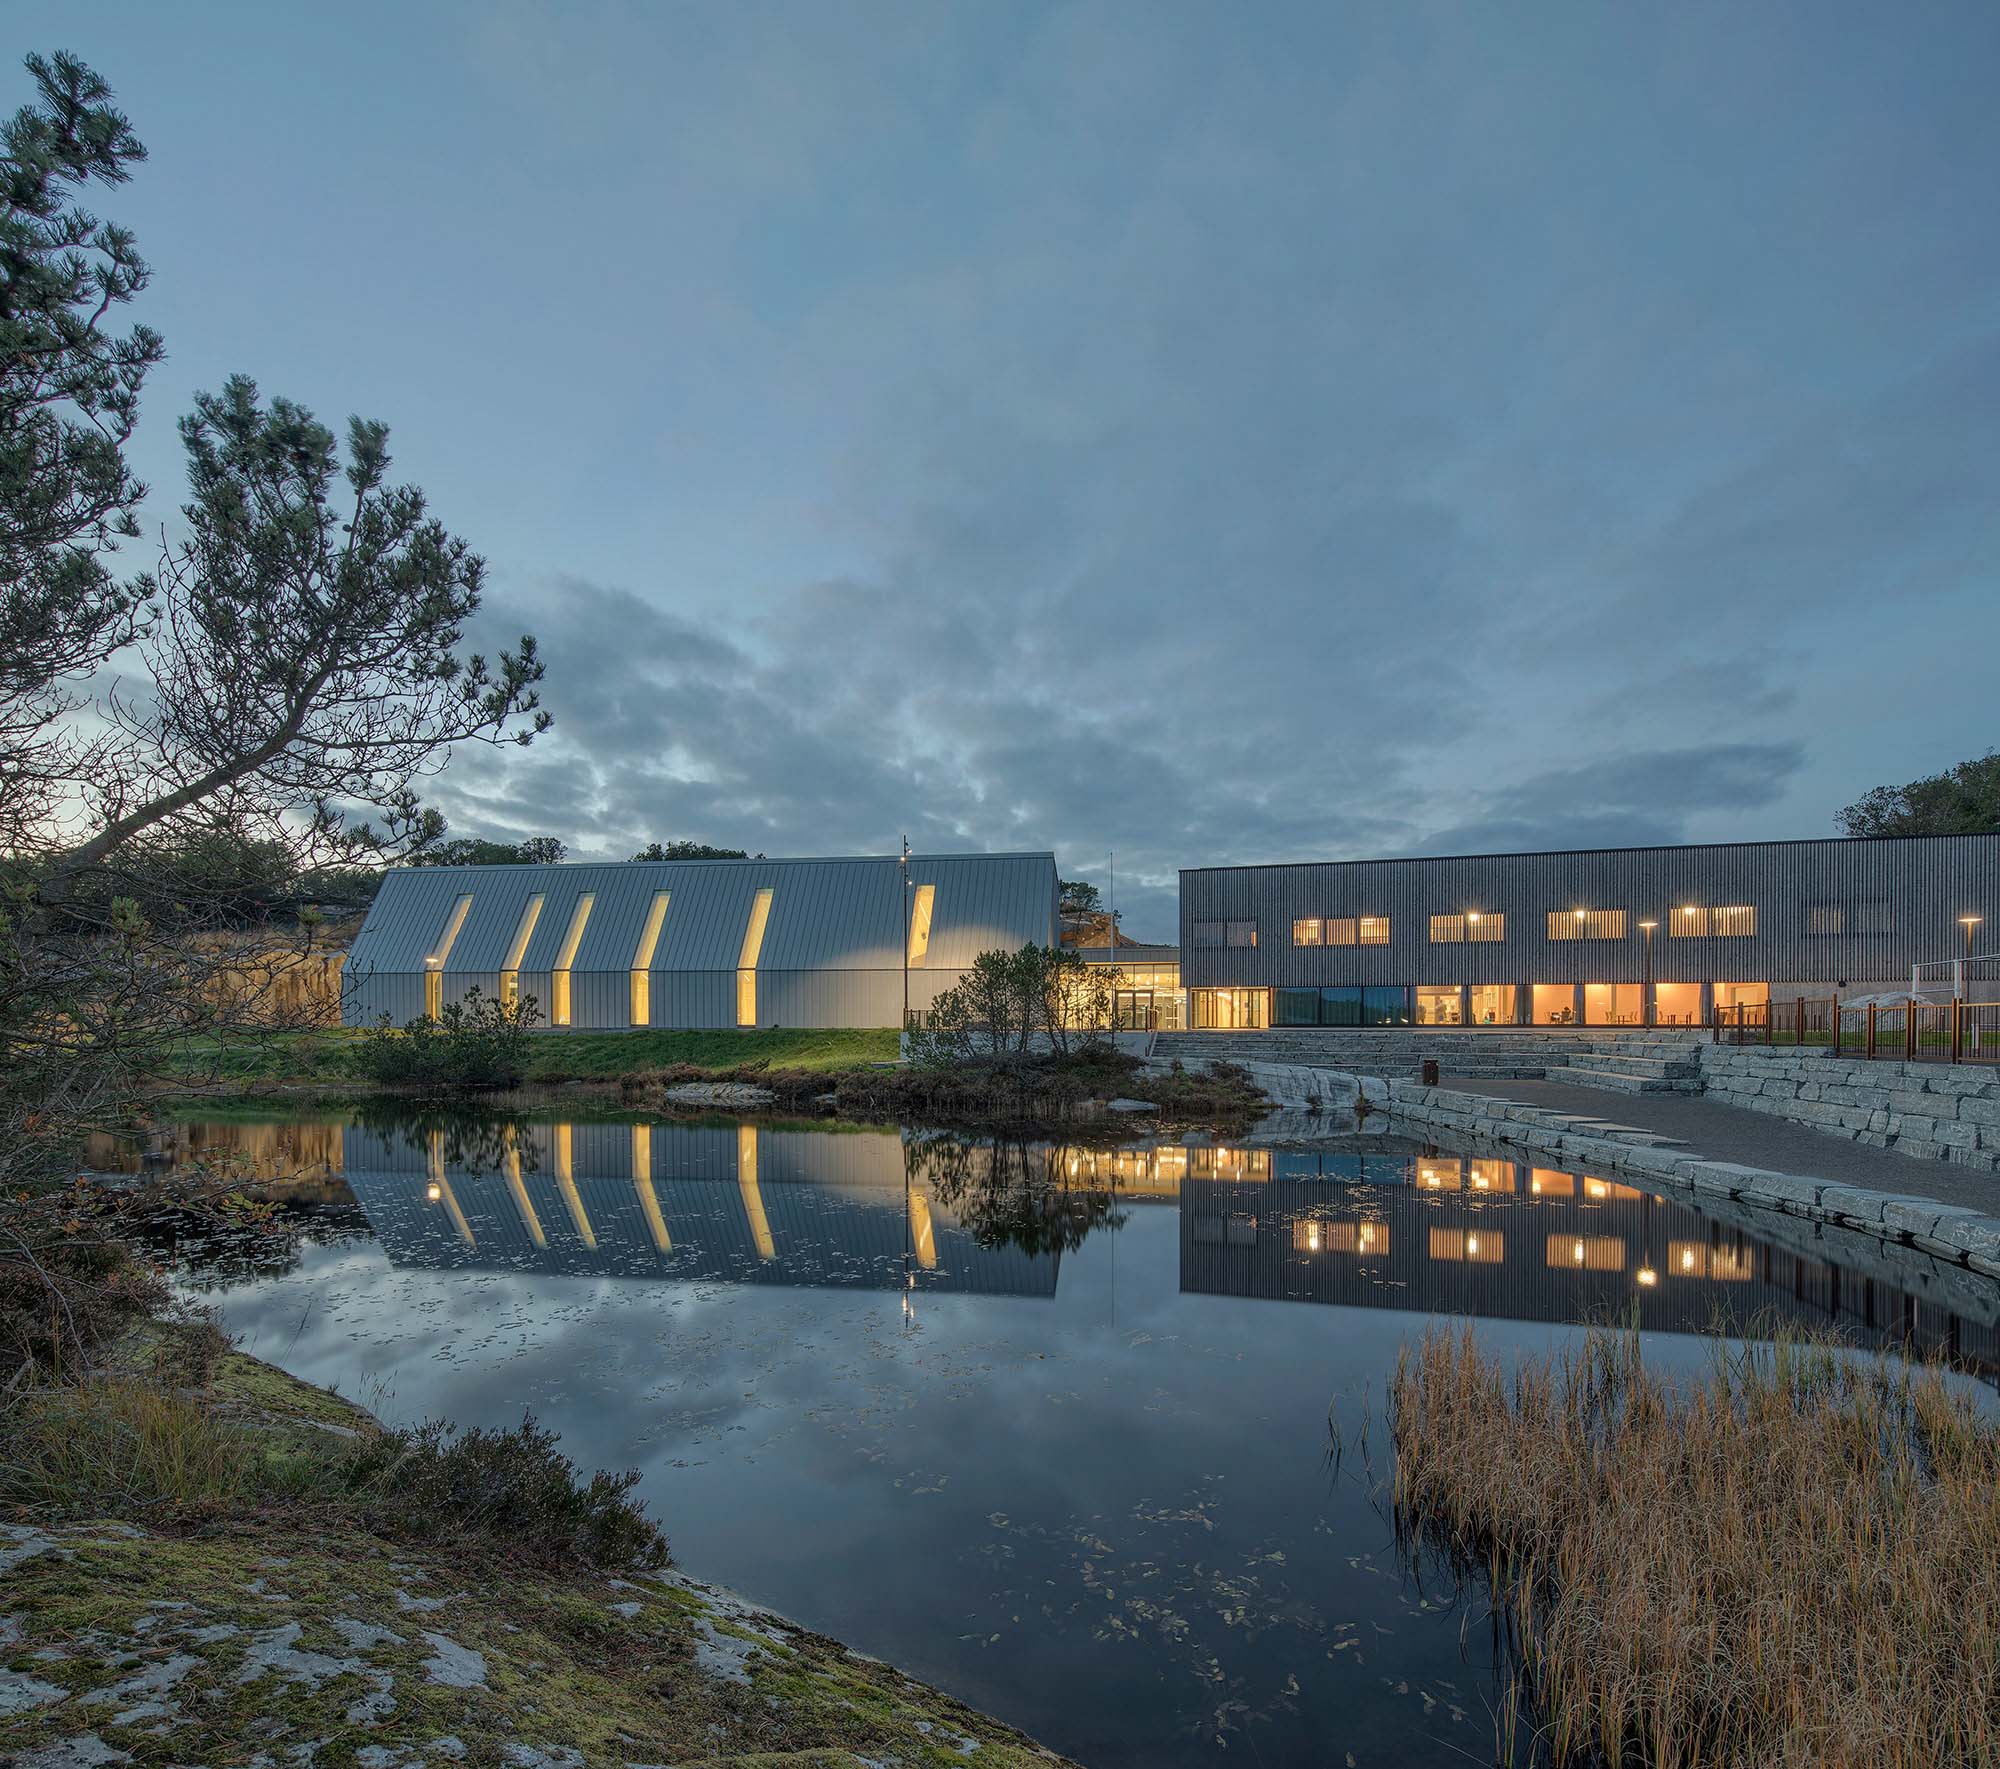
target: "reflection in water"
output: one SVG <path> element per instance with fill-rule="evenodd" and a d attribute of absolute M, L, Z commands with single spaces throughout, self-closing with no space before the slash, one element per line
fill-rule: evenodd
<path fill-rule="evenodd" d="M 1062 1248 L 1106 1219 L 1106 1198 L 1082 1192 L 1080 1210 L 1056 1207 L 1029 1180 L 1047 1167 L 1045 1153 L 1001 1140 L 930 1139 L 869 1130 L 838 1135 L 755 1126 L 521 1122 L 467 1135 L 439 1125 L 419 1134 L 351 1126 L 343 1139 L 345 1178 L 392 1261 L 400 1265 L 752 1283 L 928 1288 L 1022 1297 L 1054 1296 Z"/>
<path fill-rule="evenodd" d="M 1823 1230 L 1766 1212 L 1732 1222 L 1618 1181 L 1423 1150 L 1414 1154 L 1276 1153 L 1262 1181 L 1188 1179 L 1181 1187 L 1181 1284 L 1186 1292 L 1535 1321 L 1631 1320 L 1647 1331 L 1704 1332 L 1722 1324 L 1784 1321 L 1817 1328 L 1835 1322 L 1879 1343 L 1941 1350 L 1991 1378 L 2000 1368 L 2000 1300 L 1983 1284 L 1971 1293 L 1987 1304 L 1967 1314 L 1967 1295 L 1954 1293 L 1950 1307 L 1930 1293 L 1941 1270 L 1923 1258 L 1855 1236 L 1845 1265 L 1827 1262 Z"/>
<path fill-rule="evenodd" d="M 437 1120 L 348 1127 L 334 1152 L 377 1238 L 341 1241 L 303 1230 L 285 1264 L 228 1265 L 198 1251 L 192 1273 L 248 1348 L 407 1418 L 508 1426 L 530 1407 L 585 1466 L 636 1467 L 689 1572 L 736 1586 L 987 1707 L 1101 1769 L 1203 1760 L 1224 1743 L 1264 1764 L 1393 1763 L 1431 1769 L 1493 1758 L 1490 1641 L 1444 1593 L 1410 1584 L 1365 1469 L 1327 1464 L 1329 1400 L 1346 1427 L 1373 1408 L 1400 1349 L 1430 1314 L 1481 1316 L 1481 1342 L 1503 1356 L 1564 1346 L 1583 1317 L 1637 1318 L 1657 1364 L 1694 1367 L 1716 1310 L 1844 1324 L 1861 1336 L 1945 1344 L 1990 1371 L 2000 1292 L 1901 1251 L 1829 1236 L 1798 1220 L 1677 1205 L 1614 1180 L 1361 1138 L 1308 1151 L 1150 1144 L 1095 1148 L 930 1134 L 672 1123 Z M 337 1231 L 361 1221 L 353 1205 L 278 1213 Z"/>

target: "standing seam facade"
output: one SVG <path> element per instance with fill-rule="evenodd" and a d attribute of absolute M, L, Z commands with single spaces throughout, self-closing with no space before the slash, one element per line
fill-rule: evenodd
<path fill-rule="evenodd" d="M 1656 919 L 1651 971 L 1656 982 L 1767 981 L 1803 994 L 1820 990 L 1907 987 L 1912 964 L 1962 955 L 1964 914 L 1982 916 L 1980 951 L 2000 949 L 2000 834 L 1886 839 L 1850 839 L 1193 869 L 1180 873 L 1182 982 L 1187 987 L 1429 986 L 1642 981 L 1645 963 L 1640 920 Z M 1293 946 L 1295 919 L 1386 915 L 1390 940 L 1377 946 Z M 1675 908 L 1754 906 L 1757 929 L 1745 937 L 1671 936 Z M 1623 939 L 1553 940 L 1547 934 L 1547 914 L 1578 909 L 1626 911 Z M 1433 944 L 1429 917 L 1475 912 L 1506 916 L 1503 940 Z M 1876 903 L 1886 903 L 1889 925 L 1884 932 L 1812 933 L 1813 905 L 1843 905 L 1850 925 Z M 1255 920 L 1256 947 L 1197 945 L 1196 922 Z"/>
<path fill-rule="evenodd" d="M 896 857 L 856 858 L 407 868 L 389 872 L 354 943 L 344 971 L 343 1024 L 404 1023 L 423 1014 L 425 962 L 460 895 L 471 894 L 473 904 L 442 968 L 444 1002 L 461 1001 L 473 987 L 493 999 L 527 903 L 539 893 L 545 901 L 518 968 L 519 996 L 537 1003 L 540 1028 L 547 1025 L 554 965 L 579 896 L 595 901 L 571 967 L 569 1030 L 630 1029 L 632 959 L 656 894 L 670 898 L 649 974 L 650 1024 L 655 1027 L 718 1028 L 736 1026 L 736 975 L 744 934 L 758 889 L 773 891 L 757 972 L 757 1024 L 798 1028 L 893 1026 L 900 1024 L 906 894 Z M 910 856 L 909 879 L 936 887 L 928 951 L 910 974 L 910 1005 L 924 1009 L 986 950 L 1055 944 L 1057 880 L 1052 854 Z"/>

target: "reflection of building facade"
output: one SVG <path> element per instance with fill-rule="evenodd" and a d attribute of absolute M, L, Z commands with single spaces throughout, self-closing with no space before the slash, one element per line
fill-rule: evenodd
<path fill-rule="evenodd" d="M 2000 1368 L 2000 1322 L 1971 1323 L 1893 1281 L 1851 1273 L 1623 1183 L 1502 1160 L 1436 1156 L 1277 1153 L 1268 1178 L 1186 1179 L 1181 1188 L 1181 1286 L 1184 1292 L 1559 1323 L 1636 1320 L 1646 1330 L 1700 1334 L 1724 1318 L 1743 1326 L 1760 1317 L 1810 1326 L 1836 1321 L 1892 1341 L 1944 1348 L 1988 1370 Z"/>
<path fill-rule="evenodd" d="M 144 1148 L 135 1140 L 99 1133 L 85 1138 L 84 1164 L 92 1173 L 137 1174 L 154 1164 L 188 1176 L 196 1171 L 234 1185 L 273 1185 L 283 1187 L 288 1197 L 300 1197 L 312 1187 L 338 1186 L 343 1158 L 343 1133 L 339 1122 L 170 1122 L 148 1136 Z"/>
<path fill-rule="evenodd" d="M 1194 1026 L 1215 1029 L 1296 1025 L 1706 1025 L 1717 1007 L 1908 988 L 1912 965 L 1959 955 L 1967 925 L 2000 928 L 2000 834 L 1884 840 L 1830 840 L 1196 869 L 1181 873 L 1181 968 Z"/>
<path fill-rule="evenodd" d="M 343 1017 L 349 1025 L 432 1017 L 476 987 L 485 999 L 535 1001 L 541 1025 L 558 1028 L 891 1027 L 900 1024 L 906 984 L 911 1008 L 923 1011 L 985 951 L 1055 944 L 1057 880 L 1051 854 L 931 856 L 812 860 L 753 860 L 411 868 L 389 872 L 346 961 Z"/>
<path fill-rule="evenodd" d="M 440 1129 L 409 1134 L 348 1129 L 345 1139 L 346 1179 L 393 1263 L 409 1265 L 766 1284 L 932 1289 L 1047 1297 L 1055 1292 L 1060 1252 L 982 1245 L 906 1166 L 904 1141 L 895 1134 L 786 1132 L 745 1124 L 722 1127 L 611 1123 L 500 1125 L 470 1142 Z"/>

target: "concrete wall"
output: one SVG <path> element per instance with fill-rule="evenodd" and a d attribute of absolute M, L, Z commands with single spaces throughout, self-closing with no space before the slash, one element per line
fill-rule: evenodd
<path fill-rule="evenodd" d="M 1704 1092 L 1718 1102 L 1767 1113 L 1822 1132 L 1916 1156 L 1940 1159 L 1989 1171 L 2000 1171 L 2000 1066 L 1852 1061 L 1779 1048 L 1706 1045 L 1699 1050 Z"/>

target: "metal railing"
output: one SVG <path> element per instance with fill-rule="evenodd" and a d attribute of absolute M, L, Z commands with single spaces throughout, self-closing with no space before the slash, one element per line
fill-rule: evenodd
<path fill-rule="evenodd" d="M 2000 1062 L 2000 1002 L 1953 1000 L 1843 1006 L 1838 997 L 1802 998 L 1787 1001 L 1717 1007 L 1712 1028 L 1714 1043 L 1736 1045 L 1756 1044 L 1823 1049 L 1832 1055 L 1870 1060 L 1963 1062 Z"/>

